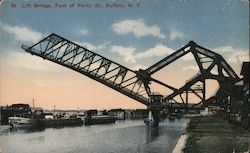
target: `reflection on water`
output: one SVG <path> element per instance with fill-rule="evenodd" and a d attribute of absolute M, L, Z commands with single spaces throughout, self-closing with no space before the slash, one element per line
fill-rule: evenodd
<path fill-rule="evenodd" d="M 118 121 L 114 124 L 88 126 L 72 127 L 57 128 L 35 129 L 14 129 L 10 131 L 0 133 L 0 148 L 5 153 L 34 153 L 32 152 L 41 153 L 46 153 L 50 152 L 57 153 L 93 153 L 108 153 L 106 152 L 117 153 L 125 152 L 134 153 L 155 153 L 153 152 L 162 153 L 171 152 L 173 149 L 180 134 L 181 125 L 186 121 L 183 119 L 173 121 L 175 122 L 171 122 L 167 119 L 160 123 L 158 129 L 154 129 L 147 127 L 143 120 L 132 120 Z"/>
<path fill-rule="evenodd" d="M 150 143 L 151 142 L 159 136 L 159 127 L 155 127 L 151 125 L 148 125 L 147 123 L 146 128 L 146 143 Z"/>

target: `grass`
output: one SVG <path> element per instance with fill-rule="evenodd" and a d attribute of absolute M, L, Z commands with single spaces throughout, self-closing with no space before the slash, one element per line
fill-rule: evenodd
<path fill-rule="evenodd" d="M 194 117 L 190 118 L 190 120 L 189 125 L 187 129 L 187 133 L 189 136 L 187 140 L 186 146 L 183 151 L 186 153 L 230 153 L 234 152 L 239 153 L 248 151 L 250 147 L 250 132 L 246 131 L 241 128 L 229 123 L 221 117 L 217 115 L 212 115 L 214 116 L 204 116 Z"/>

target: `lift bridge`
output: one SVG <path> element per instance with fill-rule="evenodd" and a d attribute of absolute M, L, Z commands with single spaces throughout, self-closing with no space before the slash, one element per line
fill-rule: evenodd
<path fill-rule="evenodd" d="M 146 69 L 140 69 L 136 71 L 130 69 L 105 57 L 87 49 L 71 41 L 53 33 L 32 46 L 22 45 L 22 48 L 27 52 L 58 64 L 78 72 L 107 86 L 141 103 L 147 106 L 152 112 L 154 118 L 158 118 L 159 110 L 172 108 L 177 109 L 200 109 L 209 102 L 212 98 L 206 98 L 206 80 L 211 79 L 218 80 L 219 88 L 215 96 L 218 99 L 222 99 L 228 97 L 232 88 L 232 85 L 241 80 L 224 59 L 222 56 L 191 41 L 188 44 Z M 199 68 L 199 73 L 186 82 L 183 86 L 178 89 L 152 77 L 153 74 L 189 53 L 192 54 Z M 150 87 L 151 82 L 154 82 L 165 88 L 170 89 L 171 93 L 167 95 L 154 94 Z M 201 101 L 195 104 L 189 103 L 189 95 L 191 94 L 197 96 Z M 212 73 L 212 69 L 216 69 L 217 74 Z M 178 96 L 181 101 L 175 100 Z M 202 84 L 198 86 L 197 84 Z"/>

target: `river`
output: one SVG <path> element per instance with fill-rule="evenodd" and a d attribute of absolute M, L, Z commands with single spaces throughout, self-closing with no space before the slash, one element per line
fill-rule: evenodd
<path fill-rule="evenodd" d="M 166 119 L 160 123 L 157 132 L 150 136 L 149 130 L 143 120 L 119 120 L 114 124 L 98 125 L 74 127 L 54 128 L 49 128 L 36 130 L 28 129 L 22 129 L 6 131 L 0 133 L 0 148 L 3 153 L 171 153 L 181 133 L 181 129 L 186 120 L 184 119 L 180 119 L 173 121 Z"/>

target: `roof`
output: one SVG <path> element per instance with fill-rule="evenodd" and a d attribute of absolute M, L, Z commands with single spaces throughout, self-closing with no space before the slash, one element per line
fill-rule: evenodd
<path fill-rule="evenodd" d="M 243 62 L 242 69 L 241 70 L 241 74 L 240 72 L 241 75 L 250 73 L 250 62 Z"/>

